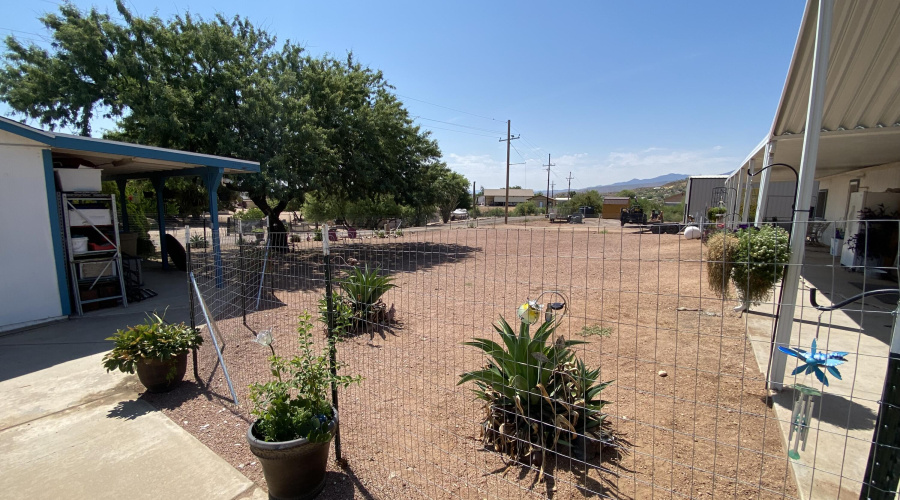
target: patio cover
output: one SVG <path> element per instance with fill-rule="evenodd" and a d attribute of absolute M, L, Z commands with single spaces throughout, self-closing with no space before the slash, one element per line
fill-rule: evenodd
<path fill-rule="evenodd" d="M 834 6 L 822 123 L 816 170 L 817 178 L 900 160 L 900 2 L 893 0 L 870 0 L 861 2 L 836 2 Z M 764 147 L 771 141 L 775 143 L 773 162 L 799 167 L 805 129 L 819 1 L 811 0 L 807 4 L 784 87 L 770 131 L 731 175 L 743 176 L 752 158 L 757 172 L 764 164 Z M 795 181 L 795 176 L 786 169 L 773 169 L 771 181 Z"/>
<path fill-rule="evenodd" d="M 119 187 L 124 229 L 128 230 L 127 210 L 125 211 L 125 186 L 128 179 L 150 179 L 154 184 L 157 200 L 157 213 L 160 235 L 160 252 L 164 268 L 168 267 L 168 255 L 165 242 L 164 184 L 166 178 L 180 176 L 200 176 L 207 188 L 209 195 L 209 211 L 211 219 L 214 255 L 217 272 L 217 284 L 222 282 L 216 187 L 220 184 L 224 174 L 259 173 L 261 164 L 256 162 L 122 142 L 53 132 L 41 130 L 4 117 L 0 117 L 0 129 L 47 146 L 51 155 L 45 161 L 57 162 L 69 160 L 102 169 L 101 178 L 108 181 L 116 181 Z M 55 200 L 55 193 L 47 193 L 51 200 Z"/>

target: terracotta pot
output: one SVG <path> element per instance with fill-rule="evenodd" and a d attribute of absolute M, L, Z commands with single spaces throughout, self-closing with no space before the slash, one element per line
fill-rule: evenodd
<path fill-rule="evenodd" d="M 166 392 L 172 390 L 182 382 L 186 371 L 187 359 L 187 351 L 164 361 L 156 359 L 143 359 L 137 362 L 136 369 L 139 378 L 142 384 L 151 392 Z"/>
<path fill-rule="evenodd" d="M 311 443 L 305 438 L 281 442 L 265 442 L 255 437 L 253 433 L 256 422 L 247 430 L 247 438 L 251 451 L 259 460 L 262 466 L 269 493 L 269 498 L 275 500 L 303 500 L 315 498 L 323 490 L 326 480 L 326 470 L 331 440 L 320 443 Z M 338 413 L 333 410 L 334 417 L 329 427 L 332 437 L 336 433 L 338 425 Z"/>

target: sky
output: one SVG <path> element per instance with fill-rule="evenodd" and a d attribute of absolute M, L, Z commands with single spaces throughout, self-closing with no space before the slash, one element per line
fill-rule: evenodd
<path fill-rule="evenodd" d="M 768 134 L 784 84 L 805 5 L 802 0 L 720 1 L 576 1 L 568 2 L 508 1 L 382 2 L 306 1 L 163 0 L 158 2 L 126 1 L 133 13 L 167 18 L 187 12 L 209 18 L 217 13 L 242 16 L 280 38 L 301 44 L 312 55 L 353 53 L 356 60 L 383 72 L 417 123 L 437 140 L 447 165 L 481 187 L 500 188 L 505 182 L 507 119 L 512 128 L 510 184 L 543 191 L 546 187 L 548 154 L 551 164 L 550 180 L 558 191 L 570 181 L 573 189 L 671 173 L 710 174 L 730 172 Z M 57 9 L 57 1 L 9 2 L 0 18 L 0 33 L 48 47 L 48 34 L 37 17 Z M 112 0 L 74 1 L 84 9 L 94 6 L 118 17 Z M 9 116 L 9 108 L 0 103 L 0 113 Z"/>

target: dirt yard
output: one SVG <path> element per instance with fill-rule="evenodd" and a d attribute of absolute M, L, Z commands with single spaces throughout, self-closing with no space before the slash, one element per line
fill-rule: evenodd
<path fill-rule="evenodd" d="M 618 498 L 798 498 L 775 413 L 767 405 L 767 391 L 747 336 L 745 320 L 730 310 L 734 303 L 721 301 L 707 290 L 701 243 L 674 235 L 654 235 L 603 221 L 589 225 L 534 228 L 460 229 L 406 233 L 402 238 L 339 242 L 331 248 L 339 276 L 349 260 L 387 270 L 399 286 L 387 294 L 384 302 L 395 305 L 398 321 L 389 328 L 348 339 L 339 346 L 339 358 L 347 364 L 344 373 L 363 375 L 364 382 L 340 394 L 341 447 L 347 467 L 333 465 L 323 498 L 488 498 L 549 497 L 562 499 L 595 496 Z M 519 465 L 508 466 L 495 452 L 485 450 L 478 437 L 484 409 L 466 386 L 456 386 L 460 374 L 487 362 L 479 350 L 461 344 L 474 337 L 498 338 L 489 326 L 502 315 L 513 324 L 516 306 L 546 290 L 560 290 L 568 297 L 569 311 L 556 334 L 590 342 L 576 348 L 589 367 L 602 367 L 601 379 L 616 381 L 604 392 L 615 442 L 585 461 L 560 456 L 549 461 L 544 482 L 536 483 L 537 471 Z M 314 314 L 323 291 L 321 250 L 307 243 L 267 266 L 275 275 L 265 283 L 259 312 L 248 312 L 244 326 L 238 282 L 248 280 L 244 303 L 255 303 L 260 273 L 238 273 L 233 251 L 225 254 L 227 287 L 206 298 L 215 313 L 225 349 L 224 354 L 241 406 L 233 406 L 211 343 L 203 346 L 199 370 L 203 385 L 190 381 L 171 394 L 142 396 L 263 487 L 261 467 L 249 452 L 244 435 L 250 422 L 245 386 L 267 376 L 266 349 L 252 342 L 254 331 L 273 327 L 279 354 L 291 353 L 297 314 L 305 309 Z"/>

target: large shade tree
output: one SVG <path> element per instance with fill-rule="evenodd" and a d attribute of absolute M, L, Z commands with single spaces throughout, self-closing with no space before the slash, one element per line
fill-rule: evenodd
<path fill-rule="evenodd" d="M 260 161 L 261 175 L 235 177 L 228 187 L 246 193 L 269 217 L 272 230 L 284 230 L 277 216 L 291 203 L 300 203 L 307 194 L 343 202 L 389 198 L 403 205 L 426 208 L 437 203 L 436 181 L 448 172 L 436 143 L 415 125 L 381 73 L 359 64 L 353 58 L 311 57 L 290 40 L 278 46 L 276 39 L 244 19 L 218 16 L 208 21 L 188 14 L 167 20 L 133 15 L 120 0 L 116 3 L 121 22 L 95 9 L 84 11 L 70 4 L 60 5 L 59 12 L 41 17 L 53 41 L 49 49 L 22 44 L 11 36 L 6 39 L 5 65 L 0 70 L 0 98 L 16 113 L 38 121 L 46 127 L 74 127 L 81 135 L 90 135 L 93 120 L 101 116 L 115 121 L 117 127 L 105 137 L 157 146 Z"/>

